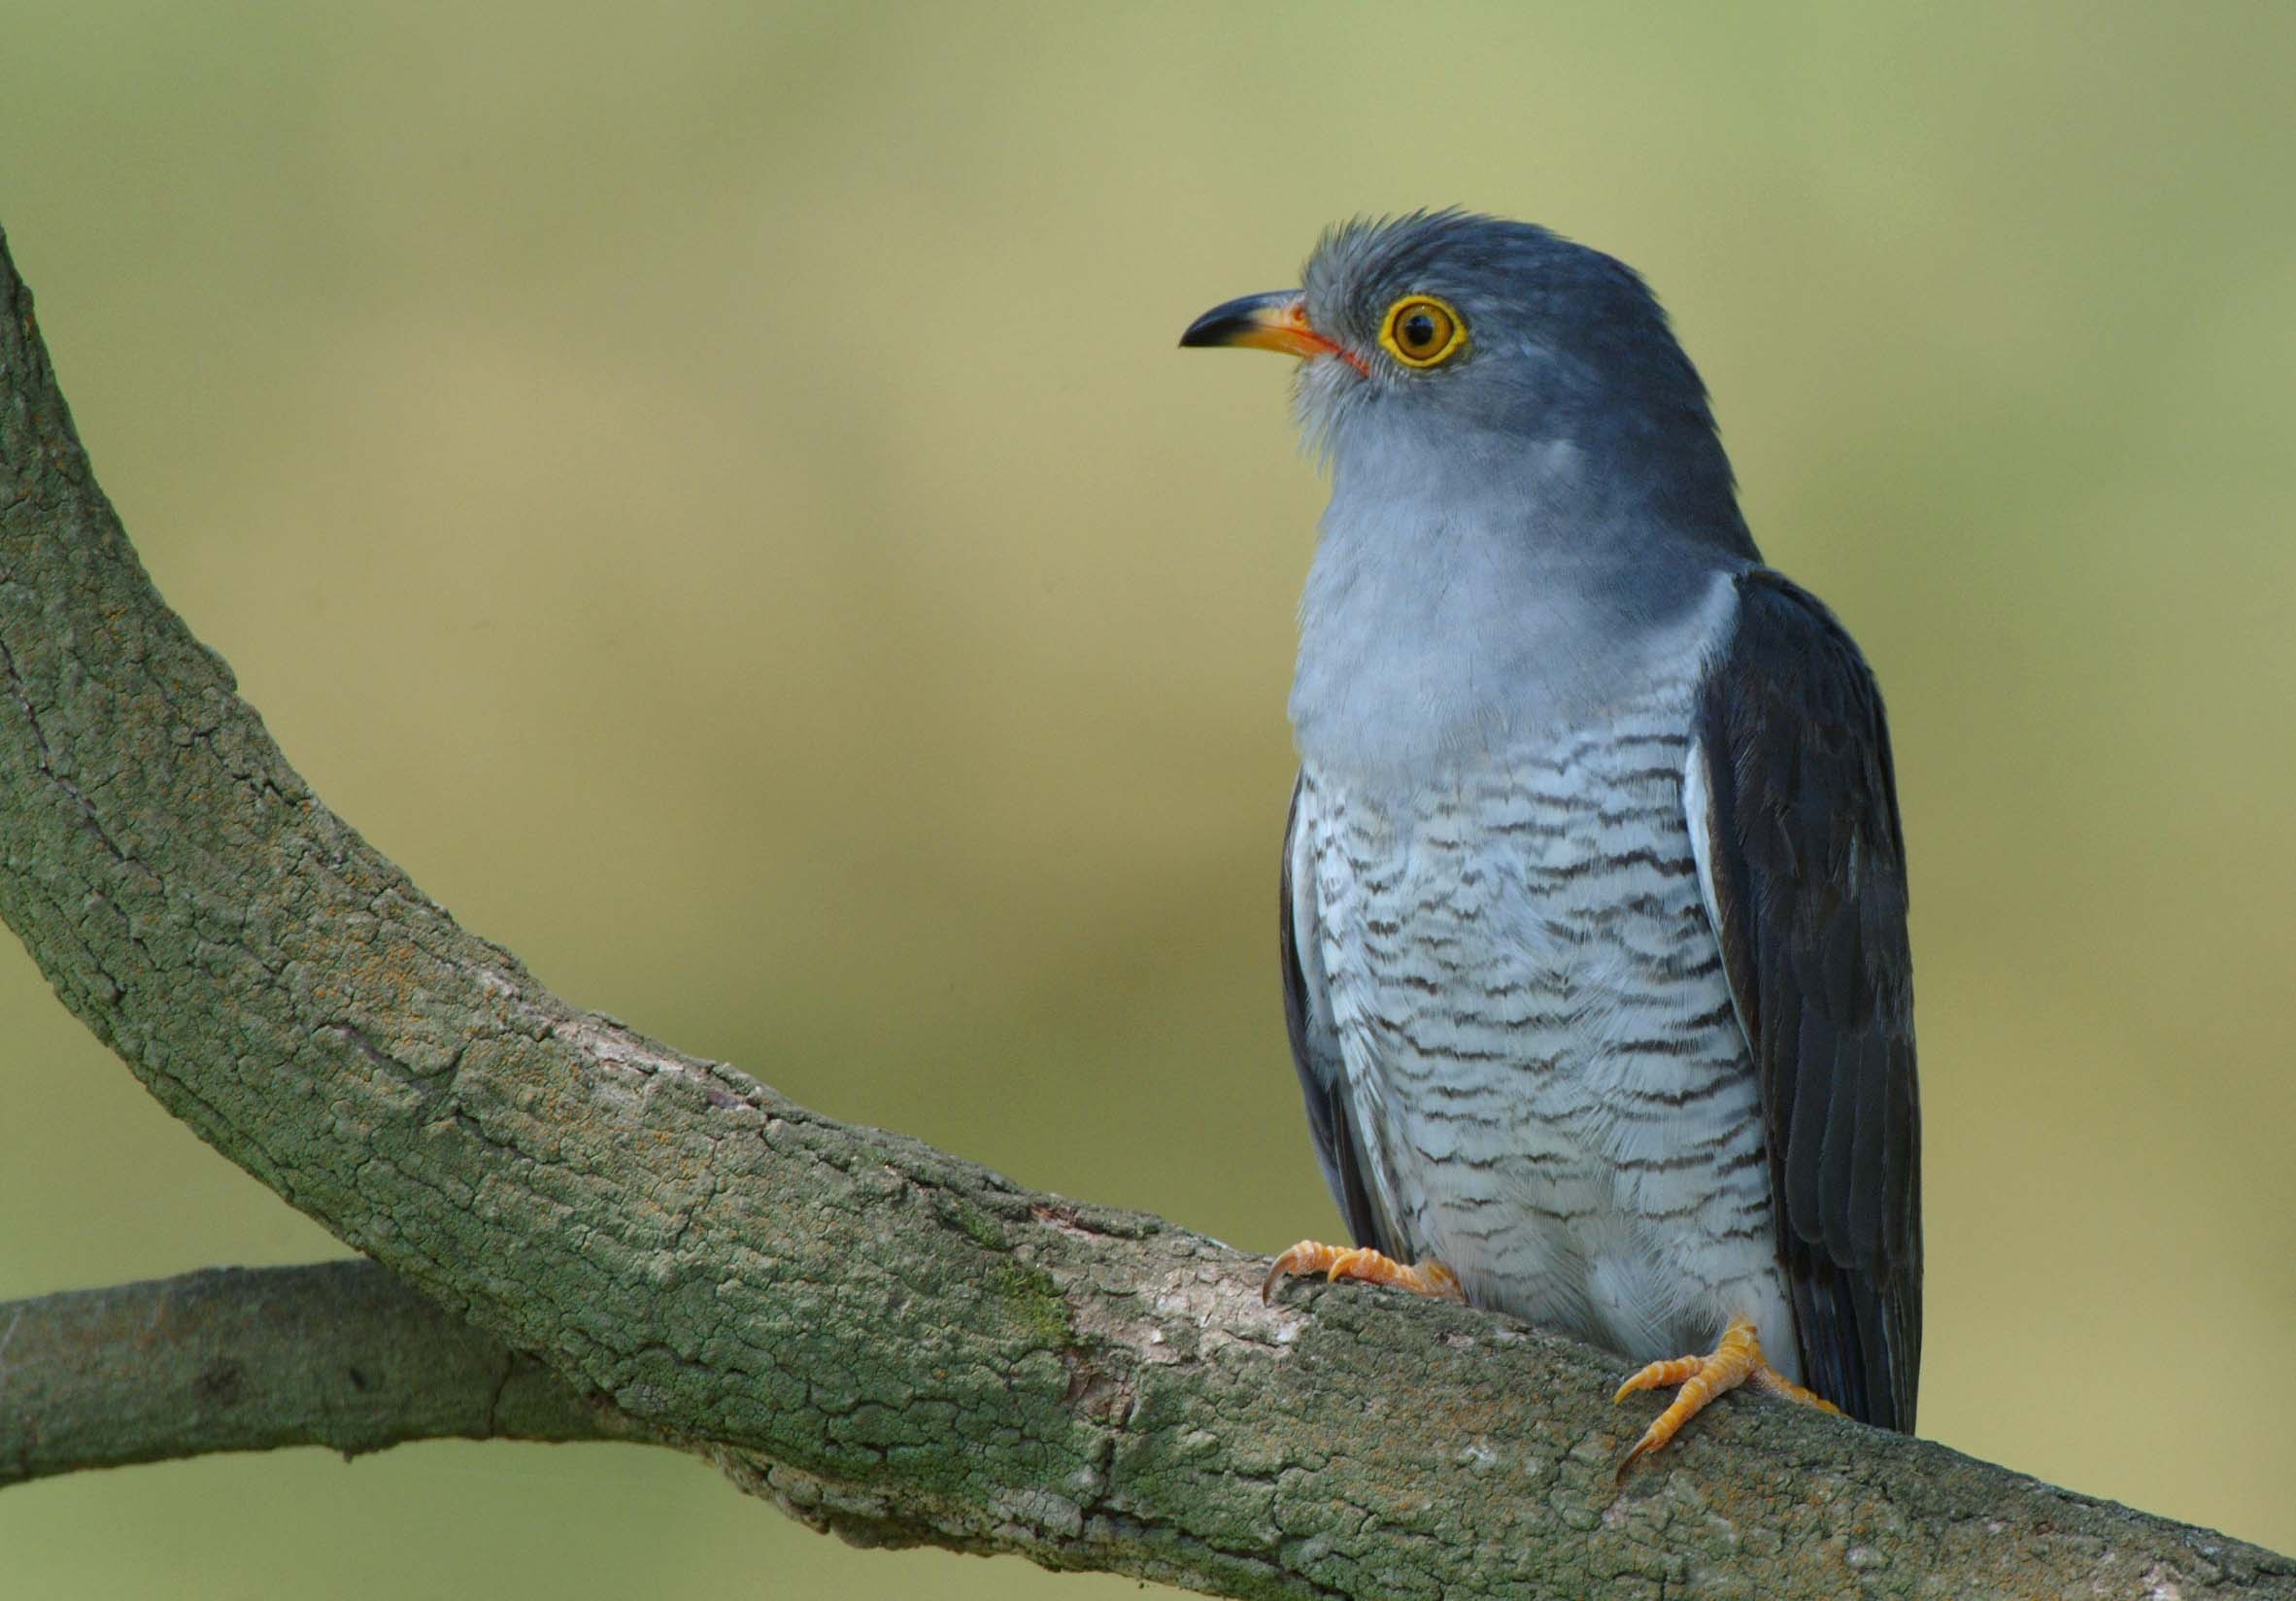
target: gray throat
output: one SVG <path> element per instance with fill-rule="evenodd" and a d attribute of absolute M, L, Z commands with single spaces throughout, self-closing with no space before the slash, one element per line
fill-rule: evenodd
<path fill-rule="evenodd" d="M 1348 452 L 1339 466 L 1300 607 L 1300 647 L 1289 710 L 1304 764 L 1373 789 L 1400 791 L 1489 764 L 1525 739 L 1594 723 L 1700 653 L 1715 637 L 1729 591 L 1714 580 L 1746 567 L 1745 560 L 1655 523 L 1646 510 L 1586 494 L 1582 456 L 1568 442 L 1509 447 L 1503 472 L 1471 450 Z"/>

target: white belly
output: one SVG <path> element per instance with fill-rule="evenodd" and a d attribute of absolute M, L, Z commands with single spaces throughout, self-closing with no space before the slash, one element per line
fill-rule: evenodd
<path fill-rule="evenodd" d="M 1647 1360 L 1704 1348 L 1732 1315 L 1754 1317 L 1772 1361 L 1792 1375 L 1796 1346 L 1774 1239 L 1757 1086 L 1700 889 L 1681 800 L 1691 713 L 1687 682 L 1661 683 L 1594 729 L 1546 736 L 1401 795 L 1382 795 L 1308 766 L 1300 806 L 1329 998 L 1377 1203 L 1417 1256 L 1440 1258 L 1458 1273 L 1469 1298 Z"/>

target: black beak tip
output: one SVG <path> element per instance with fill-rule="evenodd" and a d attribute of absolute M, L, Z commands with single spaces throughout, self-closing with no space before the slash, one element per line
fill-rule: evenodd
<path fill-rule="evenodd" d="M 1182 348 L 1196 348 L 1214 347 L 1226 342 L 1235 329 L 1236 318 L 1224 306 L 1204 314 L 1196 319 L 1179 337 L 1178 345 Z"/>
<path fill-rule="evenodd" d="M 1236 343 L 1256 331 L 1265 331 L 1276 311 L 1298 300 L 1299 290 L 1281 290 L 1239 297 L 1215 307 L 1199 317 L 1182 334 L 1178 344 L 1183 348 L 1218 347 Z"/>

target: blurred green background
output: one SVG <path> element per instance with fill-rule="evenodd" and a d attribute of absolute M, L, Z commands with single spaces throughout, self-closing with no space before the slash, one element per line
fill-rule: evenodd
<path fill-rule="evenodd" d="M 1926 1434 L 2069 1485 L 2296 1549 L 2296 1170 L 2288 1015 L 2296 949 L 2296 633 L 2293 12 L 2266 6 L 1489 9 L 34 4 L 6 0 L 0 57 L 0 211 L 95 462 L 150 566 L 323 796 L 445 903 L 564 992 L 844 1117 L 896 1126 L 1042 1186 L 1153 1209 L 1257 1249 L 1333 1227 L 1294 1096 L 1270 956 L 1293 607 L 1322 490 L 1289 439 L 1281 362 L 1173 350 L 1179 328 L 1216 299 L 1287 284 L 1320 225 L 1348 214 L 1455 201 L 1542 221 L 1633 260 L 1655 281 L 1711 385 L 1765 550 L 1844 614 L 1889 693 L 1913 866 L 1929 1169 Z M 1131 1585 L 936 1553 L 861 1554 L 796 1529 L 688 1459 L 628 1449 L 432 1446 L 344 1465 L 315 1451 L 90 1475 L 0 1493 L 0 1588 L 13 1595 L 1112 1595 Z M 13 941 L 0 959 L 0 1297 L 340 1248 L 169 1120 L 53 1001 Z"/>

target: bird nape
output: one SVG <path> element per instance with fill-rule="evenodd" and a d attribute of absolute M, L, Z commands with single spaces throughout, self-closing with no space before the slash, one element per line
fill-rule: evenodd
<path fill-rule="evenodd" d="M 1296 409 L 1334 481 L 1304 594 L 1291 712 L 1300 761 L 1281 864 L 1282 967 L 1290 1036 L 1316 1150 L 1354 1247 L 1301 1242 L 1275 1261 L 1266 1285 L 1307 1271 L 1467 1300 L 1575 1335 L 1645 1363 L 1617 1392 L 1680 1386 L 1619 1468 L 1662 1446 L 1713 1397 L 1743 1383 L 1910 1433 L 1921 1344 L 1918 1132 L 1903 841 L 1880 696 L 1857 647 L 1823 604 L 1764 564 L 1747 529 L 1703 384 L 1642 280 L 1619 261 L 1536 226 L 1450 211 L 1349 224 L 1326 233 L 1297 289 L 1232 300 L 1199 318 L 1180 343 L 1264 348 L 1300 358 Z"/>

